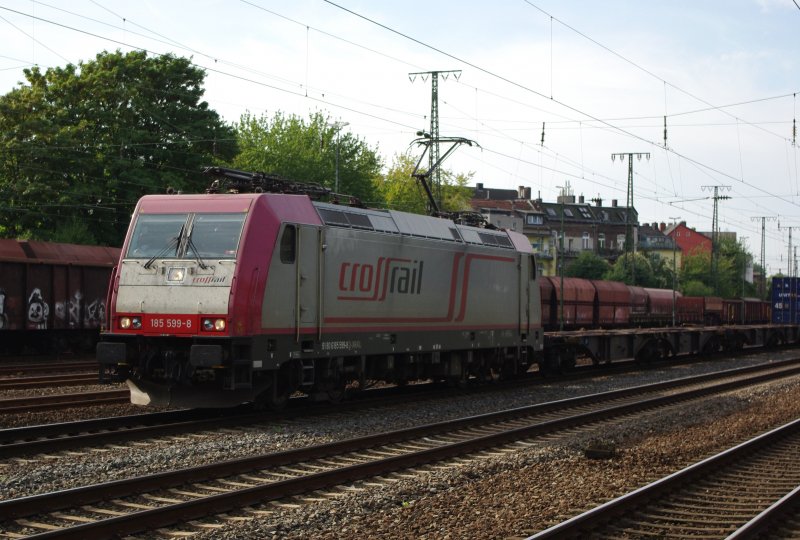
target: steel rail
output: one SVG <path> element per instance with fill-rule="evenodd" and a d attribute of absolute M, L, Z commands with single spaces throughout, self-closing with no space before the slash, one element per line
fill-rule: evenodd
<path fill-rule="evenodd" d="M 87 393 L 59 394 L 40 396 L 31 396 L 19 398 L 12 398 L 0 399 L 0 414 L 36 411 L 78 406 L 89 406 L 106 404 L 125 403 L 129 402 L 129 390 L 110 390 Z"/>
<path fill-rule="evenodd" d="M 184 410 L 140 415 L 135 415 L 15 428 L 0 430 L 0 458 L 5 458 L 30 454 L 43 451 L 50 452 L 93 445 L 99 445 L 188 432 L 194 429 L 208 429 L 214 427 L 234 427 L 258 422 L 270 418 L 263 414 L 230 410 Z M 608 392 L 603 394 L 607 400 L 617 399 L 646 391 L 664 390 L 692 383 L 698 383 L 723 377 L 736 376 L 782 366 L 793 366 L 799 359 L 791 359 L 769 364 L 763 364 L 708 374 Z M 388 391 L 389 397 L 369 398 L 365 397 L 337 405 L 334 412 L 346 412 L 376 406 L 385 406 L 407 400 L 407 391 L 393 398 L 392 388 Z M 598 393 L 559 401 L 529 406 L 530 413 L 579 406 L 584 403 L 597 403 Z M 291 418 L 326 410 L 325 406 L 317 404 L 284 411 L 280 416 L 273 414 L 273 418 Z M 423 391 L 415 394 L 415 399 L 428 397 L 428 391 Z M 431 395 L 437 398 L 443 397 L 437 392 Z M 491 387 L 480 387 L 487 390 Z"/>
<path fill-rule="evenodd" d="M 193 500 L 37 535 L 32 538 L 76 538 L 131 534 L 205 516 L 252 504 L 281 498 L 458 456 L 540 435 L 668 405 L 800 373 L 800 367 L 795 366 L 787 369 L 691 390 L 608 407 L 563 418 L 548 420 L 487 435 L 479 435 L 468 440 L 441 444 L 437 447 L 337 469 Z M 161 473 L 0 502 L 0 514 L 13 518 L 72 507 L 204 481 L 214 478 L 223 478 L 256 470 L 344 454 L 474 426 L 477 420 L 489 416 L 496 422 L 498 413 L 433 424 L 312 447 Z"/>
<path fill-rule="evenodd" d="M 9 375 L 16 375 L 22 373 L 38 373 L 42 372 L 51 373 L 60 371 L 64 372 L 93 370 L 97 371 L 98 365 L 96 361 L 64 361 L 66 362 L 30 363 L 21 363 L 7 364 L 0 361 L 0 375 L 6 376 Z"/>
<path fill-rule="evenodd" d="M 76 373 L 72 374 L 53 375 L 30 377 L 21 377 L 4 379 L 0 379 L 0 390 L 21 389 L 25 389 L 58 386 L 93 385 L 99 384 L 97 374 Z"/>
<path fill-rule="evenodd" d="M 541 540 L 553 538 L 583 538 L 601 533 L 603 526 L 613 520 L 630 513 L 650 501 L 679 490 L 682 486 L 690 484 L 700 478 L 706 477 L 719 469 L 748 458 L 760 450 L 771 446 L 776 442 L 800 432 L 800 418 L 790 423 L 770 431 L 683 469 L 645 486 L 619 497 L 552 527 L 528 537 L 526 540 Z M 764 527 L 772 517 L 768 514 L 763 514 L 751 521 L 754 532 L 756 527 Z M 740 538 L 751 538 L 746 531 L 741 533 Z M 699 513 L 703 508 L 698 508 Z"/>

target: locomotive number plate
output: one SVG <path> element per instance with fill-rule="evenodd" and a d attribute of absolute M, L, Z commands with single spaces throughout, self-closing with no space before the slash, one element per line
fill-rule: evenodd
<path fill-rule="evenodd" d="M 145 330 L 154 332 L 178 334 L 185 333 L 196 333 L 198 329 L 198 324 L 195 317 L 183 315 L 167 315 L 163 316 L 150 316 L 145 323 Z"/>

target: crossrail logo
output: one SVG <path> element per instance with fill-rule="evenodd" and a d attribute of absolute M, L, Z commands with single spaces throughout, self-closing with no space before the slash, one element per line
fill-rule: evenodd
<path fill-rule="evenodd" d="M 386 257 L 379 257 L 376 263 L 350 262 L 343 262 L 340 266 L 338 284 L 339 292 L 351 294 L 341 294 L 337 299 L 344 300 L 369 301 L 384 301 L 389 294 L 396 294 L 419 295 L 422 291 L 424 260 L 403 259 Z"/>

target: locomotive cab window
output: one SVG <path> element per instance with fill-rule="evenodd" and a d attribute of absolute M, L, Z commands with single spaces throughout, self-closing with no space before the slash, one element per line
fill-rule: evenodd
<path fill-rule="evenodd" d="M 126 256 L 130 258 L 143 258 L 148 259 L 155 256 L 170 257 L 177 257 L 181 237 L 187 218 L 187 214 L 140 214 L 137 219 L 135 227 Z"/>
<path fill-rule="evenodd" d="M 280 259 L 283 264 L 291 264 L 295 262 L 296 254 L 296 227 L 293 225 L 286 225 L 282 234 L 280 244 Z"/>
<path fill-rule="evenodd" d="M 194 259 L 198 258 L 223 259 L 235 259 L 246 213 L 192 213 L 190 214 L 139 214 L 126 256 L 130 258 L 147 258 Z"/>
<path fill-rule="evenodd" d="M 186 251 L 186 256 L 190 258 L 198 257 L 213 259 L 226 259 L 235 258 L 237 252 L 245 215 L 244 213 L 233 213 L 229 214 L 196 214 L 193 219 L 190 238 Z"/>

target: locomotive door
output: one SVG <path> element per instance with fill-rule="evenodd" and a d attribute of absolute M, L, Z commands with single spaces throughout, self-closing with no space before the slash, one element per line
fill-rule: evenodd
<path fill-rule="evenodd" d="M 320 298 L 321 294 L 320 285 L 321 271 L 320 266 L 321 262 L 320 251 L 322 230 L 311 226 L 298 226 L 296 274 L 295 285 L 295 320 L 297 339 L 300 340 L 300 334 L 316 334 L 319 329 Z"/>
<path fill-rule="evenodd" d="M 519 277 L 519 332 L 527 335 L 530 330 L 530 281 L 528 278 L 530 271 L 529 265 L 531 262 L 528 257 L 520 254 L 518 263 L 519 271 L 518 273 Z"/>

